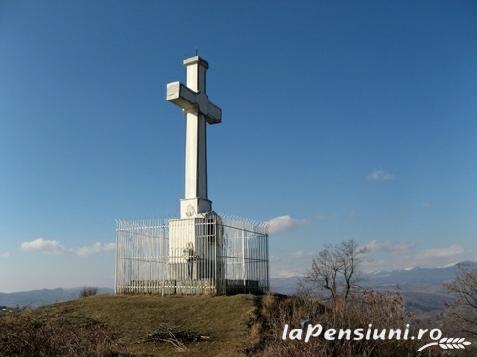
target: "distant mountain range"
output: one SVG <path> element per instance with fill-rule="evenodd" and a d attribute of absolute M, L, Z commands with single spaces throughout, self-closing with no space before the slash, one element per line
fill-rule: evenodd
<path fill-rule="evenodd" d="M 451 266 L 438 268 L 416 268 L 386 272 L 375 272 L 364 275 L 361 284 L 363 287 L 390 291 L 398 291 L 402 294 L 409 309 L 418 312 L 425 312 L 441 310 L 448 304 L 454 301 L 454 297 L 446 289 L 445 284 L 452 282 L 455 278 L 459 270 L 459 266 L 465 266 L 469 268 L 477 268 L 477 262 L 466 261 Z M 293 294 L 296 290 L 301 277 L 292 277 L 288 278 L 272 278 L 270 283 L 272 291 L 285 294 Z"/>
<path fill-rule="evenodd" d="M 451 266 L 439 268 L 416 268 L 386 272 L 377 272 L 366 274 L 361 284 L 365 287 L 376 289 L 401 292 L 405 299 L 407 307 L 413 311 L 424 312 L 442 310 L 449 303 L 453 301 L 453 297 L 447 292 L 445 285 L 455 279 L 461 264 L 471 268 L 477 268 L 477 262 L 463 262 Z M 79 297 L 82 287 L 66 289 L 46 289 L 9 293 L 0 293 L 0 306 L 15 307 L 34 307 L 76 299 Z M 290 277 L 288 278 L 271 278 L 271 291 L 284 294 L 292 294 L 296 292 L 300 277 Z M 114 293 L 111 288 L 98 288 L 98 294 Z"/>
<path fill-rule="evenodd" d="M 15 307 L 36 307 L 64 301 L 73 300 L 78 298 L 83 287 L 79 287 L 77 288 L 63 289 L 63 288 L 35 290 L 9 293 L 0 293 L 0 306 Z M 114 291 L 108 288 L 98 288 L 98 294 L 111 293 Z"/>

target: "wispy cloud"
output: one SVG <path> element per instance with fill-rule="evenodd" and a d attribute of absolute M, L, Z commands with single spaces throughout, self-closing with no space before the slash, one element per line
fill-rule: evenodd
<path fill-rule="evenodd" d="M 7 258 L 11 256 L 11 253 L 9 252 L 0 252 L 0 258 Z"/>
<path fill-rule="evenodd" d="M 382 271 L 387 271 L 405 269 L 409 269 L 415 267 L 428 268 L 450 266 L 464 260 L 471 260 L 475 255 L 475 251 L 467 251 L 461 244 L 452 244 L 446 247 L 430 247 L 422 249 L 416 249 L 417 242 L 411 241 L 372 240 L 361 246 L 367 248 L 367 252 L 363 257 L 361 268 L 363 272 Z M 295 250 L 285 253 L 275 255 L 270 259 L 271 273 L 273 277 L 279 277 L 302 276 L 310 269 L 313 256 L 321 249 L 317 246 L 316 249 L 307 249 Z"/>
<path fill-rule="evenodd" d="M 316 254 L 315 253 L 314 251 L 307 251 L 299 250 L 297 251 L 296 251 L 289 253 L 289 257 L 293 259 L 303 259 L 311 257 Z"/>
<path fill-rule="evenodd" d="M 303 276 L 305 271 L 302 269 L 289 269 L 278 266 L 277 267 L 273 267 L 271 270 L 272 276 L 274 278 L 287 278 Z"/>
<path fill-rule="evenodd" d="M 55 240 L 47 240 L 43 238 L 38 238 L 31 241 L 23 242 L 21 244 L 20 249 L 25 252 L 39 252 L 45 254 L 70 254 L 77 255 L 82 257 L 94 255 L 99 254 L 103 252 L 109 252 L 115 249 L 115 242 L 104 243 L 98 242 L 88 246 L 84 246 L 77 248 L 65 248 L 59 241 Z"/>
<path fill-rule="evenodd" d="M 95 255 L 104 252 L 109 252 L 114 250 L 115 248 L 115 243 L 113 242 L 109 243 L 105 243 L 97 242 L 89 246 L 85 246 L 81 247 L 76 250 L 76 254 L 79 256 L 86 256 Z"/>
<path fill-rule="evenodd" d="M 467 252 L 461 244 L 452 244 L 446 247 L 433 247 L 420 250 L 416 250 L 414 243 L 395 243 L 384 241 L 370 241 L 365 246 L 369 247 L 368 254 L 364 262 L 364 268 L 366 271 L 379 270 L 387 270 L 400 269 L 412 267 L 440 267 L 452 265 L 460 261 L 467 259 L 471 259 L 473 252 Z"/>
<path fill-rule="evenodd" d="M 317 214 L 314 218 L 319 221 L 334 219 L 335 218 L 335 214 Z"/>
<path fill-rule="evenodd" d="M 379 182 L 386 181 L 391 181 L 396 179 L 396 177 L 395 175 L 380 169 L 374 169 L 367 177 L 368 180 L 375 181 L 381 181 Z"/>
<path fill-rule="evenodd" d="M 269 226 L 269 233 L 276 233 L 286 231 L 295 227 L 303 225 L 308 224 L 308 220 L 302 219 L 293 218 L 289 215 L 282 215 L 284 216 L 279 216 L 271 219 L 266 222 Z"/>
<path fill-rule="evenodd" d="M 437 248 L 427 249 L 419 253 L 418 257 L 421 258 L 441 258 L 454 257 L 463 253 L 464 249 L 462 245 L 458 244 L 453 244 L 449 246 L 442 248 Z"/>
<path fill-rule="evenodd" d="M 39 252 L 47 254 L 61 254 L 65 252 L 65 248 L 56 240 L 47 240 L 43 238 L 38 238 L 31 241 L 21 243 L 21 250 L 25 252 Z"/>
<path fill-rule="evenodd" d="M 312 259 L 316 252 L 314 248 L 309 250 L 298 250 L 284 253 L 274 256 L 270 259 L 271 273 L 273 277 L 286 277 L 303 276 L 310 268 L 312 263 Z"/>
<path fill-rule="evenodd" d="M 370 253 L 375 252 L 401 253 L 407 251 L 412 248 L 416 244 L 413 242 L 400 242 L 385 240 L 372 240 L 367 243 L 363 245 L 363 248 Z"/>

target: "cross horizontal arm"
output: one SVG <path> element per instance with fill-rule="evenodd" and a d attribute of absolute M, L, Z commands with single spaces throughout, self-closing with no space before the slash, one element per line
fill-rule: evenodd
<path fill-rule="evenodd" d="M 172 82 L 167 85 L 167 100 L 172 102 L 188 112 L 198 112 L 206 117 L 207 122 L 210 124 L 216 124 L 221 122 L 222 113 L 221 109 L 210 101 L 205 94 L 195 92 L 179 82 Z"/>
<path fill-rule="evenodd" d="M 220 108 L 213 103 L 209 101 L 208 104 L 207 108 L 207 112 L 208 112 L 206 117 L 209 124 L 216 124 L 221 123 L 222 111 Z"/>
<path fill-rule="evenodd" d="M 172 102 L 180 107 L 186 111 L 194 111 L 198 110 L 197 94 L 179 82 L 174 82 L 167 84 L 167 100 Z"/>

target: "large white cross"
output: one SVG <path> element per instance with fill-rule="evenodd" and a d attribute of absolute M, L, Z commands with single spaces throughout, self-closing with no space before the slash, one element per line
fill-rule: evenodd
<path fill-rule="evenodd" d="M 210 101 L 206 93 L 206 72 L 208 68 L 208 63 L 198 55 L 184 60 L 187 72 L 186 86 L 179 82 L 172 82 L 167 85 L 167 100 L 181 107 L 186 114 L 186 144 L 185 167 L 185 197 L 181 201 L 181 218 L 194 217 L 199 214 L 212 211 L 212 202 L 208 199 L 207 184 L 207 145 L 206 124 L 216 124 L 221 122 L 222 114 L 221 109 Z"/>

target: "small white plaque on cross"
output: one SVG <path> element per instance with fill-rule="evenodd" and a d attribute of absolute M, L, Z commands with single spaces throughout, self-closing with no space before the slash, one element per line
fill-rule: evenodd
<path fill-rule="evenodd" d="M 197 55 L 183 61 L 187 71 L 186 86 L 179 82 L 172 82 L 167 85 L 167 94 L 166 99 L 179 106 L 186 114 L 186 144 L 185 167 L 185 197 L 181 201 L 181 218 L 189 218 L 204 213 L 212 211 L 212 202 L 208 199 L 207 184 L 207 145 L 206 124 L 216 124 L 221 122 L 222 116 L 222 110 L 209 100 L 206 91 L 206 72 L 208 68 L 208 63 Z"/>

